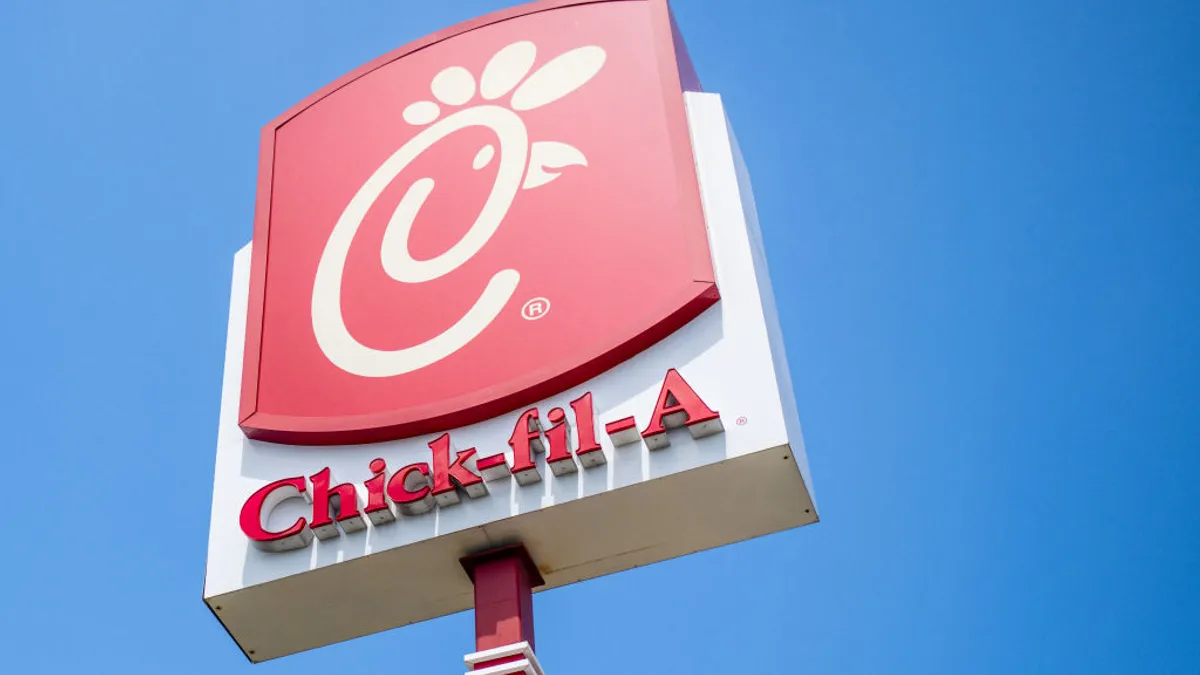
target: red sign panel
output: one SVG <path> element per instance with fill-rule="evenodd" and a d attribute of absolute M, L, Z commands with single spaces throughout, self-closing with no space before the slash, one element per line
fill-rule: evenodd
<path fill-rule="evenodd" d="M 683 106 L 682 89 L 694 87 L 694 76 L 664 0 L 552 0 L 485 17 L 403 47 L 341 78 L 283 115 L 263 130 L 240 424 L 250 438 L 294 444 L 346 444 L 378 441 L 449 429 L 496 416 L 574 386 L 620 363 L 682 326 L 718 300 Z"/>

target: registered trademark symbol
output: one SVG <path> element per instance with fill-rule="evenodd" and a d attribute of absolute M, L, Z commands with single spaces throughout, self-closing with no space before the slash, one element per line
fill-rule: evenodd
<path fill-rule="evenodd" d="M 527 301 L 523 306 L 521 310 L 522 317 L 528 320 L 536 320 L 545 316 L 550 311 L 550 304 L 549 300 L 543 297 L 536 297 Z"/>
<path fill-rule="evenodd" d="M 741 426 L 745 426 L 748 422 L 748 418 L 745 416 L 738 416 L 735 421 L 736 425 Z"/>

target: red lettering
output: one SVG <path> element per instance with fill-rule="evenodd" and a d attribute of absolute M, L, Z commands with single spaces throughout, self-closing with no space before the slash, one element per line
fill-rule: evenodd
<path fill-rule="evenodd" d="M 282 479 L 265 485 L 250 496 L 241 508 L 240 519 L 241 529 L 257 548 L 266 551 L 278 552 L 306 547 L 311 542 L 313 534 L 304 518 L 299 516 L 294 523 L 285 530 L 273 532 L 266 529 L 263 523 L 275 506 L 288 499 L 306 495 L 306 483 L 303 476 Z"/>
<path fill-rule="evenodd" d="M 550 449 L 547 456 L 547 462 L 555 476 L 561 476 L 575 472 L 579 469 L 569 448 L 569 426 L 566 421 L 565 413 L 561 408 L 555 407 L 549 411 L 547 418 L 552 426 L 544 432 Z"/>
<path fill-rule="evenodd" d="M 348 534 L 366 529 L 366 523 L 359 512 L 357 492 L 354 485 L 349 483 L 343 483 L 330 487 L 333 479 L 330 469 L 327 467 L 310 477 L 312 484 L 313 515 L 310 527 L 318 539 L 324 540 L 338 536 L 338 524 Z"/>
<path fill-rule="evenodd" d="M 588 392 L 570 402 L 575 416 L 577 437 L 579 446 L 575 453 L 585 468 L 606 464 L 606 458 L 601 447 L 596 438 L 592 394 Z"/>
<path fill-rule="evenodd" d="M 386 472 L 386 462 L 381 458 L 377 458 L 370 463 L 369 468 L 375 475 L 364 482 L 368 495 L 367 505 L 364 512 L 376 526 L 384 525 L 395 521 L 395 514 L 387 500 L 385 490 L 387 481 Z"/>
<path fill-rule="evenodd" d="M 362 513 L 355 484 L 337 483 L 327 467 L 307 478 L 300 476 L 282 479 L 261 487 L 245 501 L 240 514 L 240 527 L 257 548 L 273 552 L 306 547 L 314 536 L 322 540 L 367 529 L 365 515 L 376 527 L 394 522 L 399 514 L 412 516 L 426 513 L 437 507 L 460 503 L 459 489 L 473 499 L 488 495 L 486 482 L 513 475 L 521 486 L 542 481 L 535 454 L 547 453 L 546 462 L 557 477 L 576 472 L 580 464 L 587 468 L 606 464 L 606 454 L 598 441 L 592 392 L 586 392 L 569 402 L 575 419 L 570 423 L 564 408 L 554 407 L 545 415 L 549 426 L 543 430 L 537 407 L 528 409 L 519 416 L 508 442 L 512 450 L 511 465 L 505 452 L 477 458 L 475 447 L 455 452 L 448 432 L 429 442 L 433 461 L 408 464 L 388 477 L 386 460 L 378 457 L 370 462 L 371 477 L 362 482 L 368 499 Z M 675 368 L 667 372 L 648 424 L 639 433 L 650 450 L 669 446 L 668 431 L 685 426 L 696 439 L 724 431 L 719 413 L 708 406 Z M 298 518 L 285 530 L 270 531 L 265 524 L 275 506 L 289 498 L 312 496 L 312 519 Z M 635 442 L 639 435 L 634 417 L 626 417 L 604 425 L 614 446 Z"/>
<path fill-rule="evenodd" d="M 719 413 L 708 407 L 675 369 L 670 369 L 667 373 L 654 411 L 647 426 L 641 433 L 649 449 L 659 449 L 669 446 L 666 430 L 686 425 L 694 438 L 698 438 L 717 433 L 723 430 L 719 417 Z"/>
<path fill-rule="evenodd" d="M 447 432 L 428 444 L 433 454 L 433 497 L 441 507 L 456 504 L 460 501 L 455 486 L 462 488 L 472 499 L 487 495 L 487 489 L 481 477 L 477 475 L 465 466 L 464 462 L 477 452 L 473 447 L 456 453 L 454 461 L 450 462 L 450 435 Z"/>
<path fill-rule="evenodd" d="M 406 466 L 397 471 L 391 478 L 387 487 L 387 493 L 403 515 L 418 515 L 430 511 L 434 506 L 434 500 L 431 493 L 430 477 L 430 469 L 428 463 L 415 463 Z"/>
<path fill-rule="evenodd" d="M 513 463 L 511 471 L 521 486 L 541 482 L 541 475 L 537 468 L 533 453 L 545 451 L 541 436 L 541 430 L 537 408 L 532 408 L 521 414 L 509 440 L 509 444 L 513 451 Z"/>

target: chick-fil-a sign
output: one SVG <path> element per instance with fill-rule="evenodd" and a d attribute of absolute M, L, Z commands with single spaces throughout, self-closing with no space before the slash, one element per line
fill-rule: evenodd
<path fill-rule="evenodd" d="M 604 372 L 665 337 L 718 300 L 681 100 L 664 99 L 662 79 L 645 62 L 615 12 L 598 12 L 570 32 L 541 12 L 454 35 L 369 64 L 322 90 L 264 129 L 240 415 L 241 427 L 250 438 L 293 444 L 352 444 L 402 438 L 475 423 L 540 400 Z"/>
<path fill-rule="evenodd" d="M 574 424 L 562 406 L 550 408 L 543 418 L 536 406 L 517 415 L 505 450 L 490 452 L 476 448 L 454 449 L 450 433 L 444 433 L 429 442 L 430 461 L 410 463 L 389 473 L 386 460 L 378 457 L 369 463 L 370 476 L 360 488 L 351 482 L 338 483 L 327 466 L 308 477 L 302 475 L 283 478 L 260 487 L 243 502 L 239 521 L 243 533 L 261 550 L 279 552 L 307 547 L 314 537 L 323 540 L 367 529 L 366 518 L 377 528 L 397 522 L 397 517 L 421 516 L 436 508 L 457 505 L 465 494 L 471 500 L 488 496 L 487 483 L 512 476 L 522 487 L 542 481 L 538 455 L 545 453 L 544 463 L 556 477 L 604 465 L 608 461 L 598 437 L 592 393 L 588 392 L 569 402 Z M 686 427 L 693 438 L 702 438 L 724 431 L 719 412 L 709 407 L 676 369 L 667 371 L 654 407 L 640 432 L 635 416 L 607 421 L 601 426 L 615 447 L 643 440 L 652 451 L 669 447 L 669 430 Z M 304 498 L 312 503 L 311 518 L 299 517 L 283 528 L 271 529 L 267 524 L 274 507 L 291 498 Z"/>

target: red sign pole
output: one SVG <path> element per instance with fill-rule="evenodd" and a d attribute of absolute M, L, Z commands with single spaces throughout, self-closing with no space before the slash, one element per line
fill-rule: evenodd
<path fill-rule="evenodd" d="M 477 671 L 512 663 L 513 669 L 501 668 L 491 672 L 526 672 L 524 663 L 516 670 L 518 661 L 537 663 L 533 656 L 534 634 L 532 589 L 545 583 L 523 544 L 517 544 L 475 554 L 462 559 L 461 563 L 474 584 L 476 644 L 476 653 L 468 656 L 467 661 Z"/>

